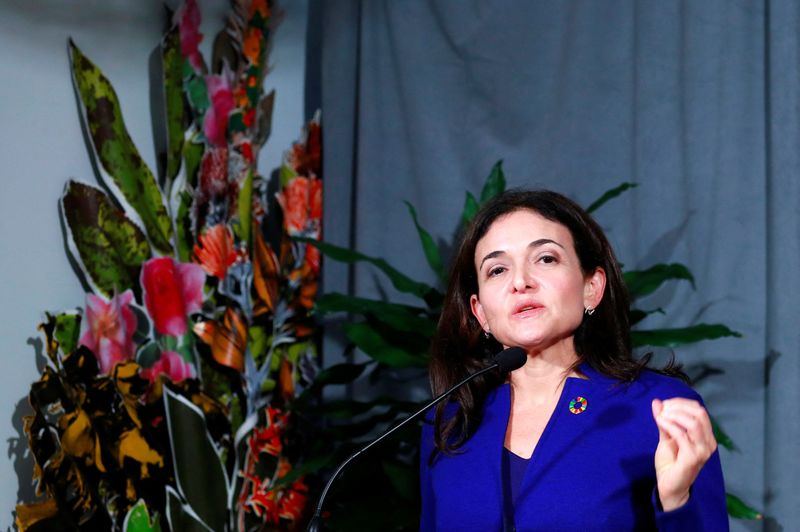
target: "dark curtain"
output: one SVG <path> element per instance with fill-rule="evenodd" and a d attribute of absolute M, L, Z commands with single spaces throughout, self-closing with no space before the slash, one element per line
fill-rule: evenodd
<path fill-rule="evenodd" d="M 502 158 L 509 186 L 544 187 L 559 191 L 585 205 L 624 180 L 639 184 L 596 213 L 627 269 L 642 269 L 659 262 L 682 262 L 695 273 L 696 291 L 687 283 L 673 283 L 640 303 L 644 309 L 664 308 L 665 314 L 648 317 L 648 327 L 680 327 L 700 322 L 723 323 L 744 334 L 741 339 L 723 339 L 677 350 L 678 358 L 686 364 L 706 363 L 725 371 L 698 386 L 714 417 L 738 445 L 738 452 L 721 451 L 728 491 L 767 512 L 767 523 L 734 521 L 733 530 L 794 530 L 800 528 L 800 500 L 792 483 L 800 474 L 795 452 L 800 436 L 800 329 L 797 325 L 800 264 L 799 50 L 800 8 L 794 0 L 756 1 L 515 1 L 329 0 L 323 3 L 322 74 L 326 192 L 325 240 L 386 259 L 412 277 L 434 283 L 403 199 L 415 205 L 421 222 L 448 251 L 468 190 L 477 195 L 493 163 Z M 350 268 L 326 261 L 324 289 L 401 300 L 369 266 Z M 336 343 L 329 340 L 325 357 L 336 359 Z"/>

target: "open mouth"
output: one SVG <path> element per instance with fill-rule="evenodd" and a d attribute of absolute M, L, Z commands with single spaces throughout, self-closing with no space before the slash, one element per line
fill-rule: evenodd
<path fill-rule="evenodd" d="M 514 309 L 514 316 L 522 317 L 535 314 L 538 311 L 544 308 L 542 305 L 535 303 L 527 303 L 519 306 Z"/>

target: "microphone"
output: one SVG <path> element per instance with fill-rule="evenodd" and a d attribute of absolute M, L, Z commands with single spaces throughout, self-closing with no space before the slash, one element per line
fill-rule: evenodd
<path fill-rule="evenodd" d="M 378 437 L 354 453 L 340 464 L 325 486 L 321 495 L 314 514 L 307 528 L 307 532 L 317 532 L 321 529 L 323 521 L 322 516 L 322 507 L 330 487 L 334 481 L 348 464 L 363 453 L 418 417 L 450 395 L 451 393 L 480 375 L 498 368 L 501 373 L 507 373 L 520 368 L 525 364 L 527 357 L 525 350 L 520 347 L 511 347 L 502 351 L 495 356 L 492 364 L 468 376 L 434 399 L 401 422 L 387 430 Z"/>

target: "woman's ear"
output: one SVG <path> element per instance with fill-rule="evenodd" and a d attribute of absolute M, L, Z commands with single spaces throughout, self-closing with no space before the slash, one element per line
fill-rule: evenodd
<path fill-rule="evenodd" d="M 590 308 L 595 309 L 600 303 L 603 296 L 606 283 L 606 278 L 605 271 L 598 266 L 593 273 L 586 277 L 584 287 L 584 308 Z"/>
<path fill-rule="evenodd" d="M 470 295 L 470 306 L 472 313 L 478 321 L 481 327 L 484 331 L 488 332 L 486 322 L 485 315 L 481 304 L 476 294 Z"/>

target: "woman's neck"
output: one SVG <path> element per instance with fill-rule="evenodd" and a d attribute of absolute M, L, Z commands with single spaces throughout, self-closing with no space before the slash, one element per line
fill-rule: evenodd
<path fill-rule="evenodd" d="M 575 376 L 580 377 L 572 368 L 579 359 L 572 346 L 553 346 L 549 349 L 539 352 L 529 352 L 526 365 L 510 374 L 509 381 L 514 392 L 515 402 L 539 404 L 549 401 L 555 396 L 559 395 L 567 377 Z"/>

